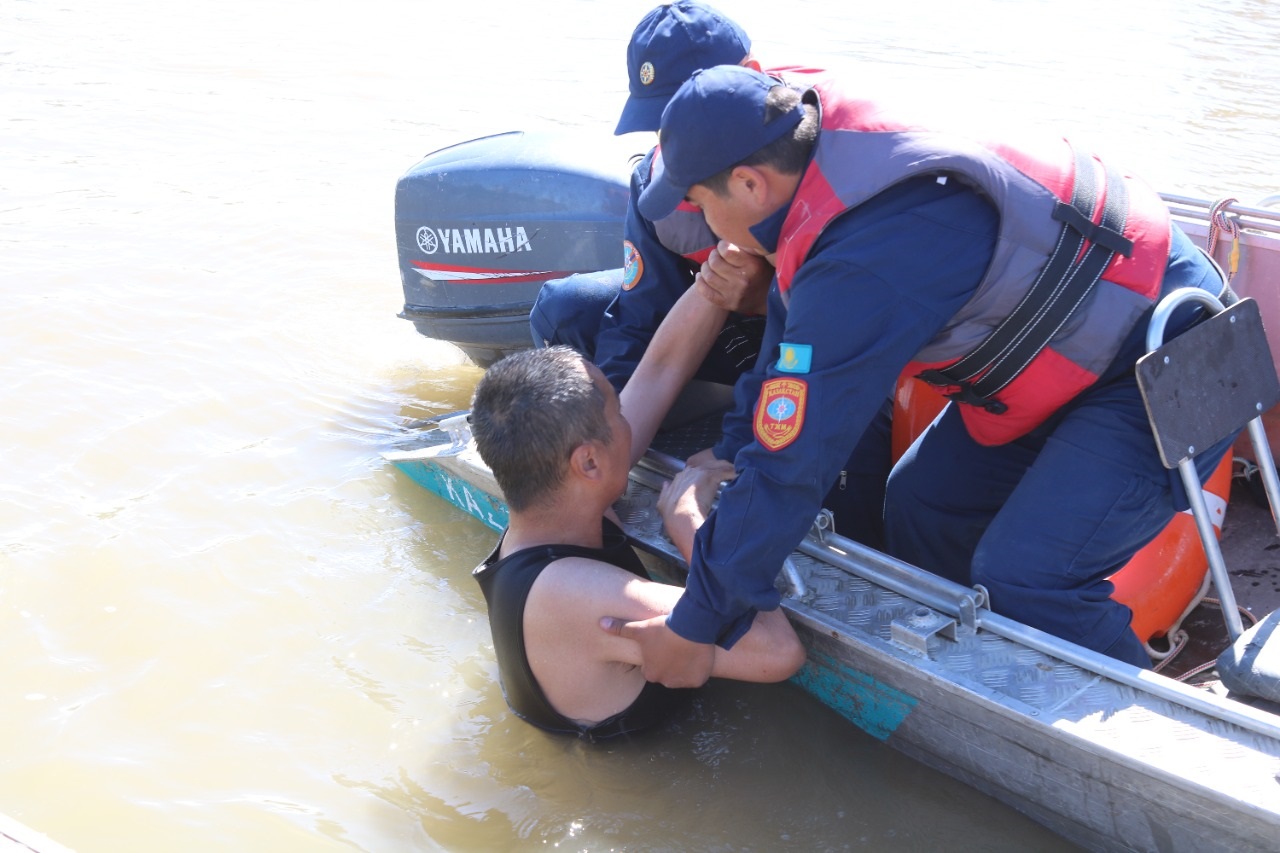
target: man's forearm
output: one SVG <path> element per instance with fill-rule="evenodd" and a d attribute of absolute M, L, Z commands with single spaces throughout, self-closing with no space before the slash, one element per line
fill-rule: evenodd
<path fill-rule="evenodd" d="M 622 411 L 632 428 L 632 464 L 643 455 L 675 398 L 692 377 L 706 356 L 725 321 L 728 311 L 711 304 L 691 288 L 680 298 L 659 327 L 635 372 L 621 394 Z"/>

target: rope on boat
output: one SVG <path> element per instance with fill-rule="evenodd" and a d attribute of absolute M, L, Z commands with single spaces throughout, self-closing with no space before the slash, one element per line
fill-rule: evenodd
<path fill-rule="evenodd" d="M 1213 204 L 1209 213 L 1209 226 L 1207 252 L 1213 258 L 1218 239 L 1222 233 L 1231 236 L 1232 246 L 1228 260 L 1227 279 L 1228 285 L 1234 277 L 1239 267 L 1240 249 L 1238 222 L 1227 214 L 1226 209 L 1238 200 L 1234 198 L 1223 198 Z"/>
<path fill-rule="evenodd" d="M 1185 649 L 1189 642 L 1189 634 L 1184 630 L 1179 629 L 1172 637 L 1170 651 L 1157 663 L 1153 667 L 1153 672 L 1159 672 L 1165 668 Z M 1218 659 L 1214 658 L 1177 676 L 1175 680 L 1184 683 L 1189 683 L 1192 678 L 1216 667 Z M 1259 618 L 1243 607 L 1237 606 L 1238 611 L 1248 622 L 1250 627 L 1257 624 Z M 1205 596 L 1200 603 L 1222 607 L 1222 603 L 1220 599 Z"/>
<path fill-rule="evenodd" d="M 1185 648 L 1189 641 L 1189 635 L 1187 631 L 1179 629 L 1172 636 L 1169 650 L 1162 655 L 1153 667 L 1153 672 L 1159 672 L 1166 668 Z M 1176 680 L 1185 680 L 1184 675 Z M 1148 647 L 1149 654 L 1153 651 Z"/>

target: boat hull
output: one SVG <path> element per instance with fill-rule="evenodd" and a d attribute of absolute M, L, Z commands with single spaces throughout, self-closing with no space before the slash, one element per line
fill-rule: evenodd
<path fill-rule="evenodd" d="M 807 692 L 883 742 L 1016 808 L 1064 837 L 1092 850 L 1275 851 L 1280 834 L 1280 716 L 1217 692 L 1192 688 L 1178 681 L 1116 661 L 1003 617 L 987 609 L 984 590 L 958 586 L 833 534 L 819 518 L 779 578 L 783 607 L 807 648 L 808 662 L 794 680 Z M 498 488 L 455 417 L 452 427 L 421 436 L 422 445 L 383 454 L 413 480 L 493 529 L 503 529 L 507 513 Z M 627 492 L 614 508 L 654 577 L 681 584 L 687 569 L 663 532 L 656 504 L 659 490 L 689 453 L 714 444 L 715 435 L 695 423 L 659 435 L 667 445 L 652 452 L 633 471 Z M 1257 298 L 1273 337 L 1280 318 L 1273 273 L 1280 274 L 1280 216 L 1254 209 L 1239 242 L 1248 265 L 1234 282 L 1241 294 Z M 1209 235 L 1203 204 L 1188 213 L 1182 201 L 1166 197 L 1185 228 L 1201 241 Z M 407 223 L 398 232 L 402 245 L 415 233 Z M 1230 247 L 1219 245 L 1219 260 L 1229 257 Z"/>
<path fill-rule="evenodd" d="M 1275 738 L 1261 737 L 1066 662 L 983 631 L 958 642 L 942 638 L 926 654 L 906 648 L 874 631 L 857 630 L 852 624 L 881 625 L 888 634 L 898 612 L 914 611 L 919 605 L 909 599 L 899 602 L 879 590 L 861 589 L 859 596 L 876 598 L 876 604 L 839 614 L 790 601 L 785 605 L 808 651 L 808 664 L 794 680 L 809 693 L 888 745 L 1013 807 L 1067 839 L 1093 850 L 1211 851 L 1273 850 L 1280 835 L 1280 794 L 1273 779 L 1280 756 Z M 829 601 L 840 587 L 861 586 L 854 580 L 813 578 L 806 578 Z"/>
<path fill-rule="evenodd" d="M 1280 720 L 1267 712 L 1104 657 L 995 614 L 985 607 L 981 591 L 959 587 L 816 526 L 792 557 L 798 586 L 780 577 L 784 609 L 807 648 L 808 661 L 793 681 L 852 723 L 891 746 L 1014 807 L 1069 840 L 1093 850 L 1208 851 L 1273 851 L 1280 832 Z M 384 455 L 408 476 L 493 529 L 500 529 L 501 493 L 471 445 L 439 436 L 436 444 Z M 614 508 L 655 576 L 679 583 L 686 569 L 662 528 L 656 506 L 658 491 L 670 474 L 670 456 L 653 452 L 633 473 L 628 491 Z"/>

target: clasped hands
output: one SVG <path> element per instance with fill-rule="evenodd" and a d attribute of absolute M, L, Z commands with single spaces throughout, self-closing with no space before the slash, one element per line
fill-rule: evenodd
<path fill-rule="evenodd" d="M 763 316 L 766 312 L 768 290 L 774 275 L 774 267 L 763 257 L 723 240 L 715 247 L 696 275 L 694 285 L 700 295 L 716 306 L 741 314 Z"/>

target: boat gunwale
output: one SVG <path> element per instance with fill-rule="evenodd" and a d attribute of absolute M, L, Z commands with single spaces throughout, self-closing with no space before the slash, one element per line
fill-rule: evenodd
<path fill-rule="evenodd" d="M 1280 744 L 1280 718 L 1271 712 L 1185 684 L 1173 678 L 1110 658 L 992 611 L 982 599 L 985 591 L 953 583 L 843 536 L 814 527 L 794 552 L 825 562 L 845 572 L 956 619 L 974 618 L 974 626 L 1109 680 L 1176 705 L 1184 709 L 1248 731 Z M 438 445 L 425 450 L 384 452 L 388 461 L 439 465 L 461 478 L 500 497 L 495 483 L 474 452 L 447 452 Z M 635 545 L 687 571 L 684 561 L 663 534 L 656 544 L 651 536 L 644 536 L 624 518 L 623 525 Z M 628 477 L 633 485 L 656 492 L 671 473 L 651 457 L 648 465 L 636 467 Z M 805 607 L 802 599 L 784 594 L 783 606 Z M 975 603 L 972 618 L 960 613 L 966 598 Z"/>
<path fill-rule="evenodd" d="M 1235 200 L 1220 207 L 1219 213 L 1234 217 L 1235 224 L 1242 229 L 1276 234 L 1280 234 L 1280 210 L 1241 204 Z M 1213 213 L 1220 203 L 1192 197 L 1168 193 L 1160 193 L 1160 197 L 1169 207 L 1171 215 L 1176 218 L 1194 221 L 1205 224 L 1212 224 Z M 1280 198 L 1272 195 L 1268 200 Z"/>

